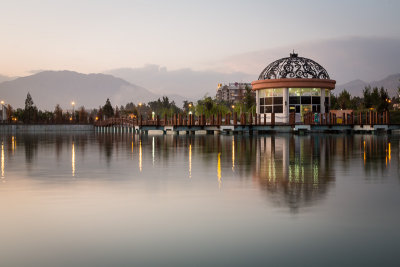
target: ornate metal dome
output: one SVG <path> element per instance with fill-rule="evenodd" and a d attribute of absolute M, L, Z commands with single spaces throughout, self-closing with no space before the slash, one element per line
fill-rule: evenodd
<path fill-rule="evenodd" d="M 283 58 L 275 61 L 268 65 L 261 73 L 258 80 L 275 79 L 292 78 L 305 78 L 312 79 L 310 78 L 319 79 L 330 79 L 330 78 L 327 72 L 321 65 L 310 59 L 297 56 L 299 55 L 291 52 L 290 57 Z"/>

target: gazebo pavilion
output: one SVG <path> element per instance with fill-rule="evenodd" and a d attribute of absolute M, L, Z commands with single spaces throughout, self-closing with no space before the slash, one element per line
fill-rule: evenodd
<path fill-rule="evenodd" d="M 275 113 L 275 122 L 289 123 L 289 112 L 295 112 L 296 123 L 303 121 L 303 115 L 310 112 L 317 113 L 328 113 L 330 108 L 330 91 L 334 89 L 336 81 L 331 80 L 326 70 L 319 64 L 311 59 L 300 57 L 293 52 L 289 57 L 283 58 L 275 61 L 268 65 L 261 73 L 257 81 L 252 81 L 252 87 L 256 92 L 256 101 L 257 113 L 260 114 L 262 119 L 266 116 L 266 120 L 270 120 L 272 112 Z"/>

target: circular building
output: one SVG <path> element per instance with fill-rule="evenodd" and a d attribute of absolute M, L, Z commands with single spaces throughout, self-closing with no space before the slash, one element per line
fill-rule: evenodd
<path fill-rule="evenodd" d="M 330 106 L 330 91 L 334 89 L 336 81 L 330 79 L 329 75 L 325 69 L 319 64 L 311 59 L 300 57 L 293 52 L 289 57 L 283 58 L 275 61 L 268 65 L 261 73 L 257 81 L 252 81 L 252 87 L 256 92 L 256 99 L 257 113 L 261 114 L 261 118 L 267 117 L 267 122 L 270 118 L 272 113 L 275 113 L 275 122 L 289 123 L 289 112 L 295 112 L 296 123 L 302 121 L 304 114 L 309 112 L 318 113 L 328 113 Z"/>

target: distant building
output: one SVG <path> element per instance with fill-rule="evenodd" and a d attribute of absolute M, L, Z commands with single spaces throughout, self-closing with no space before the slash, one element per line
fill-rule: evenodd
<path fill-rule="evenodd" d="M 246 88 L 246 86 L 251 89 L 252 89 L 251 83 L 242 83 L 234 82 L 236 83 L 222 84 L 218 84 L 216 96 L 217 100 L 231 102 L 231 103 L 243 101 L 242 100 L 245 94 Z M 251 91 L 254 95 L 255 97 L 255 92 Z"/>

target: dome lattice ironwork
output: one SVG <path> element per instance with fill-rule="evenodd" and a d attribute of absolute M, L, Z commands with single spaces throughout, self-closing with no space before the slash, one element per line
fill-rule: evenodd
<path fill-rule="evenodd" d="M 308 58 L 298 57 L 298 54 L 292 53 L 289 57 L 283 58 L 275 61 L 270 64 L 263 70 L 259 76 L 258 80 L 275 79 L 293 78 L 324 79 L 330 79 L 330 78 L 327 72 L 321 65 L 314 61 Z"/>

